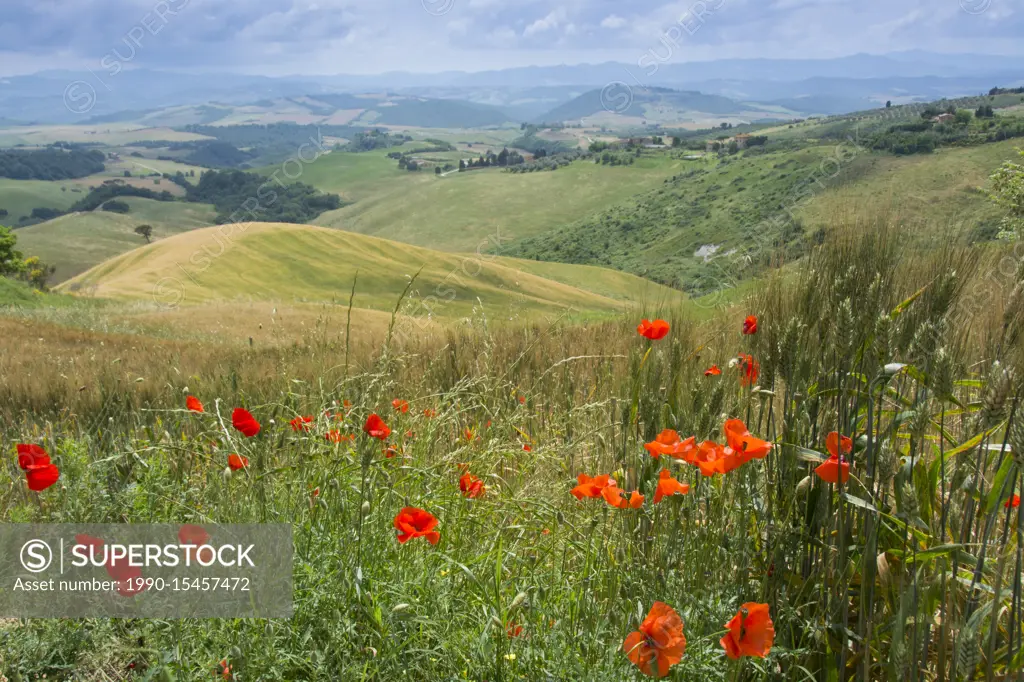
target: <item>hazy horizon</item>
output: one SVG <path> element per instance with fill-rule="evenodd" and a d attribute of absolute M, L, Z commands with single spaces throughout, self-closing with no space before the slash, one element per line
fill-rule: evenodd
<path fill-rule="evenodd" d="M 401 71 L 412 73 L 473 72 L 532 66 L 597 65 L 613 61 L 639 65 L 644 59 L 667 63 L 702 62 L 723 59 L 828 59 L 862 54 L 881 55 L 919 50 L 947 55 L 974 54 L 1011 57 L 1024 55 L 1024 0 L 899 0 L 895 2 L 840 0 L 703 0 L 676 2 L 644 0 L 626 5 L 608 0 L 528 0 L 511 6 L 494 0 L 289 0 L 271 3 L 258 0 L 241 5 L 223 0 L 89 0 L 43 4 L 30 0 L 7 0 L 0 23 L 0 76 L 25 75 L 47 70 L 104 70 L 113 60 L 125 68 L 277 76 L 373 75 Z"/>

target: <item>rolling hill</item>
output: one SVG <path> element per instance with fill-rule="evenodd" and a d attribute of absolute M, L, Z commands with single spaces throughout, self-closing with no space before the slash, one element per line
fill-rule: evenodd
<path fill-rule="evenodd" d="M 62 292 L 84 292 L 110 299 L 189 306 L 228 301 L 294 304 L 325 303 L 346 305 L 354 277 L 359 276 L 354 307 L 390 313 L 412 276 L 422 269 L 403 310 L 421 319 L 458 318 L 483 314 L 496 319 L 528 319 L 541 315 L 573 313 L 589 316 L 612 314 L 639 300 L 679 301 L 679 293 L 622 273 L 547 264 L 548 279 L 529 272 L 529 267 L 511 260 L 449 254 L 326 228 L 288 224 L 256 223 L 245 228 L 229 226 L 195 230 L 138 248 L 99 265 L 60 286 Z"/>
<path fill-rule="evenodd" d="M 668 125 L 715 120 L 731 120 L 782 119 L 795 117 L 794 112 L 778 107 L 761 104 L 740 102 L 726 97 L 693 91 L 681 91 L 658 87 L 629 87 L 621 83 L 586 92 L 572 100 L 538 117 L 536 122 L 578 122 L 582 120 L 609 125 L 617 122 L 625 124 L 646 121 Z"/>
<path fill-rule="evenodd" d="M 216 210 L 208 204 L 176 202 L 164 202 L 135 197 L 128 197 L 123 199 L 132 208 L 129 214 L 112 213 L 103 210 L 68 214 L 46 222 L 17 230 L 18 248 L 27 254 L 36 255 L 57 268 L 51 283 L 62 282 L 106 260 L 144 244 L 144 239 L 133 231 L 138 225 L 147 224 L 153 226 L 153 238 L 159 240 L 179 233 L 215 224 Z"/>

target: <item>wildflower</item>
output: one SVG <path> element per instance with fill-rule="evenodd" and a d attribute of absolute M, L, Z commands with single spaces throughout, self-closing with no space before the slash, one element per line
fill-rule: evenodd
<path fill-rule="evenodd" d="M 676 431 L 669 429 L 664 429 L 657 437 L 654 441 L 645 444 L 644 447 L 649 453 L 653 457 L 657 458 L 661 455 L 666 455 L 680 459 L 684 459 L 695 450 L 695 437 L 691 437 L 683 441 Z"/>
<path fill-rule="evenodd" d="M 393 409 L 402 413 L 408 413 L 409 409 L 409 404 L 407 401 L 399 399 L 394 399 L 392 402 Z"/>
<path fill-rule="evenodd" d="M 219 663 L 215 671 L 215 675 L 221 676 L 223 680 L 227 681 L 233 679 L 232 668 L 225 659 Z"/>
<path fill-rule="evenodd" d="M 659 475 L 659 481 L 657 485 L 654 500 L 655 504 L 659 503 L 664 497 L 680 494 L 686 495 L 690 489 L 689 484 L 680 482 L 671 476 L 671 472 L 665 468 Z"/>
<path fill-rule="evenodd" d="M 426 418 L 433 418 L 437 416 L 437 412 L 433 409 L 429 408 L 426 408 L 423 413 Z"/>
<path fill-rule="evenodd" d="M 388 444 L 384 449 L 384 455 L 386 459 L 391 459 L 397 456 L 400 452 L 397 446 L 393 444 Z"/>
<path fill-rule="evenodd" d="M 210 536 L 204 528 L 198 525 L 190 524 L 185 524 L 180 527 L 178 533 L 178 539 L 182 545 L 193 545 L 197 547 L 204 545 L 209 541 Z"/>
<path fill-rule="evenodd" d="M 714 376 L 718 376 L 722 374 L 722 371 L 716 364 L 705 370 L 704 375 L 707 377 Z"/>
<path fill-rule="evenodd" d="M 343 402 L 343 407 L 346 411 L 346 412 L 350 410 L 352 406 L 352 402 L 348 399 L 344 399 Z"/>
<path fill-rule="evenodd" d="M 670 332 L 670 326 L 665 320 L 657 319 L 652 322 L 648 319 L 644 319 L 637 329 L 638 333 L 642 336 L 650 340 L 659 340 L 665 337 Z"/>
<path fill-rule="evenodd" d="M 550 535 L 551 531 L 549 530 L 551 529 L 545 528 L 542 530 L 542 534 L 545 535 Z"/>
<path fill-rule="evenodd" d="M 343 441 L 350 441 L 354 440 L 354 434 L 344 434 L 339 430 L 330 430 L 325 434 L 325 438 L 328 442 L 335 443 L 339 443 Z"/>
<path fill-rule="evenodd" d="M 520 404 L 525 404 L 526 402 L 526 397 L 524 396 L 520 396 L 519 395 L 518 400 Z"/>
<path fill-rule="evenodd" d="M 742 333 L 745 335 L 753 335 L 757 333 L 758 329 L 758 321 L 756 316 L 751 315 L 746 317 L 743 324 Z"/>
<path fill-rule="evenodd" d="M 374 438 L 381 440 L 387 439 L 391 431 L 381 417 L 374 413 L 368 417 L 364 425 L 364 432 Z"/>
<path fill-rule="evenodd" d="M 186 399 L 186 408 L 190 411 L 198 413 L 204 413 L 205 411 L 203 406 L 200 400 L 194 396 L 190 395 Z"/>
<path fill-rule="evenodd" d="M 602 491 L 610 485 L 616 485 L 615 481 L 608 475 L 602 475 L 592 478 L 585 474 L 580 474 L 577 479 L 578 485 L 570 491 L 579 500 L 586 498 L 595 499 L 602 496 Z"/>
<path fill-rule="evenodd" d="M 743 604 L 737 613 L 725 626 L 728 631 L 720 641 L 728 657 L 735 659 L 745 656 L 763 657 L 768 654 L 772 646 L 774 638 L 774 628 L 769 612 L 769 605 L 750 602 Z"/>
<path fill-rule="evenodd" d="M 615 508 L 624 508 L 629 504 L 622 496 L 622 490 L 618 488 L 617 484 L 613 480 L 601 490 L 601 497 L 611 506 Z"/>
<path fill-rule="evenodd" d="M 738 365 L 741 371 L 740 382 L 743 387 L 755 385 L 759 377 L 760 365 L 751 355 L 740 354 L 738 358 Z"/>
<path fill-rule="evenodd" d="M 1012 507 L 1016 508 L 1020 506 L 1020 495 L 1015 494 L 1004 503 L 1004 507 L 1008 509 Z"/>
<path fill-rule="evenodd" d="M 830 454 L 837 457 L 843 454 L 849 454 L 853 448 L 853 442 L 851 438 L 844 436 L 840 437 L 839 432 L 830 432 L 826 438 L 826 446 Z M 841 447 L 842 452 L 839 451 Z"/>
<path fill-rule="evenodd" d="M 763 459 L 773 447 L 772 443 L 756 438 L 751 434 L 742 420 L 736 419 L 730 419 L 723 424 L 728 446 L 734 451 L 741 454 L 744 463 L 753 459 Z"/>
<path fill-rule="evenodd" d="M 470 428 L 465 428 L 463 436 L 468 441 L 473 441 L 476 436 L 474 431 Z"/>
<path fill-rule="evenodd" d="M 250 412 L 242 408 L 236 408 L 232 414 L 232 424 L 235 429 L 242 433 L 245 437 L 249 438 L 258 434 L 261 428 L 259 423 Z"/>
<path fill-rule="evenodd" d="M 249 461 L 247 457 L 232 453 L 228 458 L 228 466 L 233 472 L 248 467 Z"/>
<path fill-rule="evenodd" d="M 532 447 L 528 444 L 524 443 L 522 446 L 522 450 L 526 452 L 530 452 L 532 451 Z"/>
<path fill-rule="evenodd" d="M 708 477 L 718 474 L 724 474 L 729 473 L 743 464 L 742 458 L 729 447 L 721 445 L 712 441 L 704 441 L 699 447 L 696 454 L 690 462 L 699 468 L 703 476 Z"/>
<path fill-rule="evenodd" d="M 623 643 L 623 648 L 631 662 L 647 675 L 660 678 L 668 675 L 670 667 L 680 662 L 685 652 L 686 640 L 683 631 L 683 622 L 677 613 L 669 606 L 661 602 L 655 602 L 639 629 L 628 636 Z"/>
<path fill-rule="evenodd" d="M 466 472 L 460 477 L 459 484 L 460 490 L 464 496 L 470 499 L 475 499 L 483 496 L 485 491 L 485 487 L 480 479 Z"/>
<path fill-rule="evenodd" d="M 506 631 L 509 638 L 516 638 L 521 636 L 524 628 L 513 620 L 507 624 Z"/>
<path fill-rule="evenodd" d="M 35 492 L 40 492 L 50 487 L 58 480 L 60 475 L 59 468 L 50 462 L 50 457 L 42 447 L 32 444 L 18 444 L 16 448 L 18 455 L 18 462 L 19 466 L 25 474 L 29 489 Z"/>
<path fill-rule="evenodd" d="M 289 421 L 292 430 L 296 432 L 301 431 L 309 431 L 309 426 L 313 421 L 313 416 L 299 416 Z"/>
<path fill-rule="evenodd" d="M 434 546 L 439 542 L 440 534 L 434 530 L 438 523 L 437 519 L 430 513 L 418 508 L 410 507 L 404 507 L 394 519 L 394 528 L 399 531 L 397 538 L 402 545 L 412 538 L 424 537 Z"/>
<path fill-rule="evenodd" d="M 829 483 L 835 484 L 841 481 L 844 485 L 848 481 L 850 465 L 845 456 L 851 452 L 853 447 L 852 440 L 847 437 L 842 437 L 836 432 L 831 432 L 826 439 L 826 446 L 830 453 L 830 457 L 815 469 L 815 473 L 823 480 Z"/>
<path fill-rule="evenodd" d="M 632 509 L 637 509 L 641 508 L 645 500 L 645 496 L 639 493 L 639 491 L 633 491 L 630 496 L 628 503 L 628 507 Z"/>

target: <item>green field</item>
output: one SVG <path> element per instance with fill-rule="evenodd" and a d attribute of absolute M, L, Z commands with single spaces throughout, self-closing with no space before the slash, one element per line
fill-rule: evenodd
<path fill-rule="evenodd" d="M 0 208 L 7 210 L 9 215 L 0 219 L 0 224 L 17 227 L 21 217 L 28 217 L 34 208 L 43 207 L 65 210 L 85 194 L 71 191 L 74 181 L 63 182 L 55 182 L 36 180 L 16 180 L 0 177 Z"/>
<path fill-rule="evenodd" d="M 369 196 L 346 191 L 340 175 L 328 176 L 338 181 L 319 185 L 312 172 L 329 173 L 332 154 L 314 164 L 303 179 L 325 190 L 342 192 L 343 197 L 357 199 L 353 205 L 319 216 L 317 225 L 340 228 L 441 250 L 470 252 L 508 242 L 543 233 L 614 205 L 634 195 L 657 187 L 667 178 L 685 169 L 688 163 L 664 154 L 639 158 L 633 167 L 611 167 L 581 161 L 552 172 L 512 174 L 493 169 L 456 173 L 440 178 L 433 175 L 381 169 L 375 183 L 366 182 L 376 190 Z M 381 176 L 401 174 L 417 176 L 392 183 L 380 183 Z M 365 162 L 367 167 L 378 169 L 377 165 Z"/>
<path fill-rule="evenodd" d="M 179 202 L 163 202 L 129 196 L 123 200 L 132 208 L 129 214 L 119 214 L 99 210 L 92 212 L 68 214 L 50 221 L 18 230 L 18 248 L 28 255 L 36 255 L 57 268 L 51 283 L 59 283 L 108 259 L 145 244 L 144 239 L 133 232 L 136 226 L 147 223 L 153 227 L 153 239 L 158 240 L 189 230 L 214 224 L 216 212 L 211 205 Z"/>
<path fill-rule="evenodd" d="M 193 305 L 227 300 L 346 303 L 354 277 L 358 274 L 357 307 L 390 312 L 412 276 L 422 269 L 405 307 L 411 315 L 457 318 L 482 312 L 502 319 L 566 313 L 611 314 L 646 296 L 678 300 L 678 294 L 627 275 L 590 269 L 575 274 L 573 266 L 547 265 L 548 272 L 563 270 L 558 279 L 582 285 L 571 286 L 496 262 L 438 252 L 330 229 L 288 224 L 254 224 L 245 229 L 225 227 L 197 230 L 143 247 L 106 262 L 64 284 L 62 290 L 85 289 L 100 297 L 125 300 L 152 300 L 154 295 L 168 303 Z"/>
<path fill-rule="evenodd" d="M 112 123 L 108 124 L 80 125 L 20 126 L 0 129 L 0 147 L 11 147 L 21 144 L 30 146 L 51 144 L 59 141 L 119 146 L 141 141 L 188 141 L 210 139 L 204 136 L 190 133 L 179 132 L 166 127 L 145 127 L 128 123 Z"/>

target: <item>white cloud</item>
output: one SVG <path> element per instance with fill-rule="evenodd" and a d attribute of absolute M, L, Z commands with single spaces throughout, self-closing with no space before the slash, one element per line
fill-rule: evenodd
<path fill-rule="evenodd" d="M 609 29 L 619 29 L 627 25 L 627 20 L 617 15 L 613 14 L 604 18 L 601 22 L 601 27 Z"/>
<path fill-rule="evenodd" d="M 531 23 L 525 30 L 523 35 L 527 37 L 557 28 L 566 18 L 566 12 L 564 8 L 559 7 L 546 16 Z"/>

